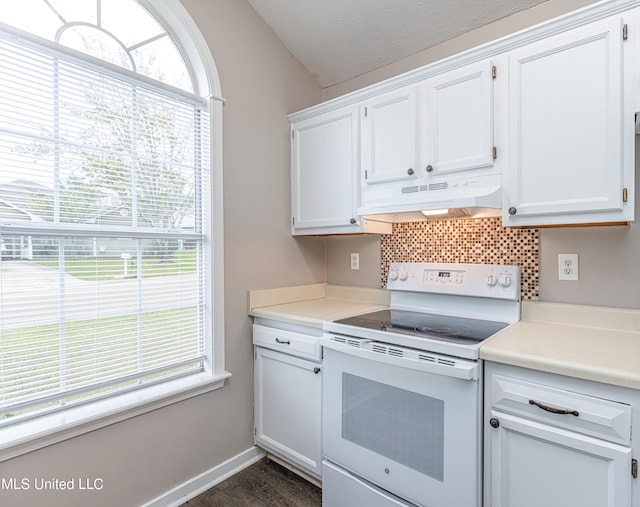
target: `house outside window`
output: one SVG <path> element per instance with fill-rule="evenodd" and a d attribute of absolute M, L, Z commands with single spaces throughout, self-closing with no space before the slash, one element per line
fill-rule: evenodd
<path fill-rule="evenodd" d="M 221 386 L 227 376 L 223 361 L 220 129 L 222 106 L 215 67 L 204 42 L 177 0 L 83 0 L 25 0 L 4 10 L 0 27 L 0 415 L 0 459 L 21 452 L 15 442 L 44 427 L 54 441 L 73 428 L 104 424 Z M 164 26 L 177 28 L 170 34 Z"/>

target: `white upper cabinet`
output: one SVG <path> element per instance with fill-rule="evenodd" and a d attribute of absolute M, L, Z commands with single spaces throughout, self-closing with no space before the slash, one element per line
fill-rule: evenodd
<path fill-rule="evenodd" d="M 292 234 L 331 234 L 364 232 L 368 228 L 374 228 L 379 225 L 384 226 L 385 230 L 376 232 L 389 232 L 390 226 L 366 221 L 357 216 L 356 211 L 359 199 L 359 105 L 352 105 L 298 121 L 292 120 Z"/>
<path fill-rule="evenodd" d="M 484 178 L 499 171 L 494 170 L 494 109 L 493 66 L 490 61 L 484 60 L 447 71 L 418 81 L 414 84 L 380 94 L 363 102 L 362 178 L 362 212 L 418 211 L 422 204 L 445 201 L 442 190 L 468 189 L 471 185 L 499 187 L 499 181 Z"/>
<path fill-rule="evenodd" d="M 425 159 L 423 164 L 429 173 L 437 174 L 492 166 L 494 161 L 493 90 L 493 80 L 496 70 L 492 62 L 484 61 L 450 71 L 427 80 L 426 85 L 426 106 L 423 110 L 426 133 Z"/>
<path fill-rule="evenodd" d="M 418 86 L 411 85 L 378 95 L 363 102 L 361 108 L 363 118 L 362 137 L 364 177 L 366 185 L 378 185 L 392 181 L 416 179 L 419 160 L 418 145 L 419 130 L 418 119 Z"/>
<path fill-rule="evenodd" d="M 509 53 L 509 151 L 507 167 L 504 172 L 503 225 L 536 225 L 626 221 L 633 219 L 633 203 L 624 200 L 633 190 L 633 115 L 630 84 L 632 42 L 623 40 L 624 20 L 620 15 L 534 42 Z"/>
<path fill-rule="evenodd" d="M 605 0 L 528 29 L 428 65 L 290 116 L 293 135 L 292 160 L 293 234 L 328 234 L 362 232 L 390 233 L 388 222 L 421 220 L 420 210 L 447 208 L 468 208 L 485 214 L 502 209 L 502 226 L 539 226 L 626 223 L 634 220 L 635 180 L 635 114 L 640 105 L 640 0 Z"/>

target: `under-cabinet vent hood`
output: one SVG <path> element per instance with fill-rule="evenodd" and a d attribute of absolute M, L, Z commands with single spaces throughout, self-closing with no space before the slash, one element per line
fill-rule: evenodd
<path fill-rule="evenodd" d="M 478 218 L 495 217 L 501 215 L 501 187 L 497 185 L 477 187 L 473 186 L 442 190 L 433 190 L 420 186 L 410 192 L 402 191 L 404 198 L 396 202 L 378 202 L 358 208 L 358 215 L 374 220 L 394 223 L 463 218 Z"/>

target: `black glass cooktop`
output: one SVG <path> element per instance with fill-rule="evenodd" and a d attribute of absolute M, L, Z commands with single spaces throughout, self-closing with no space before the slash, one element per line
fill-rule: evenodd
<path fill-rule="evenodd" d="M 430 338 L 457 343 L 478 343 L 488 338 L 508 325 L 507 323 L 501 322 L 408 311 L 388 309 L 334 321 L 336 323 L 387 332 Z"/>

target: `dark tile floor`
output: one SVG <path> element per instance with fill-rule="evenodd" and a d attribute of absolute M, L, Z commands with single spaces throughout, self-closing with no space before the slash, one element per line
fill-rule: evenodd
<path fill-rule="evenodd" d="M 236 474 L 184 504 L 182 507 L 248 507 L 273 506 L 282 507 L 321 507 L 321 489 L 271 460 L 265 458 Z"/>

